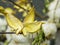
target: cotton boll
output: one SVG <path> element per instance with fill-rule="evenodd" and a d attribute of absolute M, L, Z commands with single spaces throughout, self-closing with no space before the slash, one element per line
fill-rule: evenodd
<path fill-rule="evenodd" d="M 54 12 L 54 10 L 50 11 L 47 13 L 47 14 L 49 18 L 48 17 L 48 22 L 54 22 L 55 17 Z"/>
<path fill-rule="evenodd" d="M 59 20 L 60 18 L 60 8 L 58 8 L 57 10 L 56 8 L 55 17 L 55 18 Z"/>
<path fill-rule="evenodd" d="M 56 27 L 60 27 L 60 8 L 59 8 L 55 10 L 55 14 L 54 15 L 54 10 L 49 11 L 48 14 L 49 18 L 48 21 L 51 22 L 56 22 L 54 23 L 58 26 Z"/>
<path fill-rule="evenodd" d="M 60 28 L 60 8 L 56 10 L 55 17 L 55 22 L 58 28 L 59 26 Z"/>
<path fill-rule="evenodd" d="M 55 1 L 51 2 L 48 8 L 49 11 L 54 10 L 55 10 L 56 5 L 58 0 L 53 0 Z M 57 7 L 58 8 L 60 8 L 60 0 L 59 1 Z"/>
<path fill-rule="evenodd" d="M 55 16 L 56 19 L 57 17 L 59 20 L 60 16 L 60 8 L 58 8 L 58 9 L 49 11 L 48 14 L 49 18 L 54 18 L 54 17 Z M 54 14 L 54 12 L 55 10 L 55 15 Z"/>
<path fill-rule="evenodd" d="M 52 4 L 51 2 L 48 8 L 50 10 L 54 10 L 57 2 L 53 1 Z"/>
<path fill-rule="evenodd" d="M 59 1 L 58 0 L 54 0 L 52 3 L 51 2 L 48 8 L 49 12 L 47 14 L 49 17 L 48 22 L 54 22 L 59 29 L 60 25 L 60 0 Z M 56 3 L 57 4 L 57 8 L 56 5 Z M 57 2 L 57 1 L 58 1 L 58 5 Z M 56 11 L 55 9 L 56 7 Z M 54 12 L 55 12 L 55 13 L 54 14 Z"/>
<path fill-rule="evenodd" d="M 57 32 L 57 29 L 55 24 L 53 23 L 46 23 L 42 25 L 42 28 L 46 37 L 50 35 L 50 34 L 53 35 Z"/>

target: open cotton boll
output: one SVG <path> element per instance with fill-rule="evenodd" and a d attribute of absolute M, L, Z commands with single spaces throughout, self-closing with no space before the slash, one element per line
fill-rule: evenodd
<path fill-rule="evenodd" d="M 42 28 L 46 37 L 50 35 L 54 35 L 57 31 L 56 25 L 53 23 L 46 23 L 42 25 Z"/>
<path fill-rule="evenodd" d="M 59 8 L 55 10 L 55 14 L 54 15 L 54 10 L 49 11 L 48 14 L 49 18 L 48 21 L 51 22 L 55 22 L 58 28 L 59 26 L 60 28 L 60 8 Z"/>
<path fill-rule="evenodd" d="M 6 29 L 7 23 L 5 19 L 1 18 L 0 19 L 0 31 L 5 31 Z"/>
<path fill-rule="evenodd" d="M 51 2 L 48 8 L 50 10 L 54 10 L 57 2 L 56 1 L 52 1 L 54 2 Z"/>
<path fill-rule="evenodd" d="M 55 18 L 59 19 L 60 17 L 60 8 L 59 8 L 55 10 L 55 16 L 54 14 L 54 10 L 52 10 L 47 13 L 50 19 L 51 18 Z"/>
<path fill-rule="evenodd" d="M 51 2 L 48 8 L 49 11 L 54 10 L 56 6 L 58 0 L 53 0 L 55 1 Z M 59 1 L 59 2 L 57 6 L 57 8 L 60 8 L 60 0 Z"/>
<path fill-rule="evenodd" d="M 53 0 L 55 1 L 51 2 L 48 8 L 49 12 L 47 14 L 49 17 L 48 21 L 50 22 L 54 22 L 59 29 L 60 26 L 60 0 L 59 1 L 58 0 L 57 0 Z M 57 5 L 57 7 L 56 7 L 56 3 Z M 57 2 L 58 1 L 58 3 L 58 5 Z M 56 8 L 56 10 L 54 9 Z M 55 12 L 55 13 L 54 14 L 54 12 Z"/>

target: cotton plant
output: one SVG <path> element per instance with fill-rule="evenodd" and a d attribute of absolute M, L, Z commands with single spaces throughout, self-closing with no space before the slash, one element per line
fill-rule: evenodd
<path fill-rule="evenodd" d="M 55 39 L 56 31 L 57 33 L 57 28 L 55 23 L 53 23 L 46 21 L 42 21 L 46 23 L 42 24 L 42 29 L 40 30 L 43 30 L 45 37 L 45 39 L 42 44 L 41 42 L 41 45 L 50 45 L 50 39 Z"/>
<path fill-rule="evenodd" d="M 8 44 L 13 44 L 13 43 L 17 45 L 19 45 L 19 42 L 21 45 L 24 45 L 22 43 L 30 45 L 30 41 L 29 38 L 27 37 L 28 33 L 33 33 L 38 31 L 41 30 L 42 32 L 39 33 L 39 38 L 37 38 L 33 41 L 33 45 L 34 45 L 35 42 L 36 41 L 36 39 L 38 40 L 38 44 L 41 44 L 39 43 L 40 40 L 40 42 L 43 41 L 43 37 L 42 36 L 43 35 L 43 32 L 47 38 L 51 34 L 52 35 L 56 33 L 55 27 L 53 28 L 51 26 L 55 26 L 54 24 L 49 25 L 50 23 L 48 23 L 46 21 L 45 22 L 44 21 L 38 21 L 36 22 L 34 21 L 34 18 L 35 16 L 34 15 L 33 7 L 30 12 L 28 13 L 29 15 L 26 16 L 26 18 L 24 19 L 24 21 L 23 21 L 23 25 L 22 22 L 19 21 L 14 15 L 11 14 L 12 13 L 12 10 L 10 8 L 7 8 L 5 9 L 4 13 L 6 13 L 7 15 L 5 15 L 6 16 L 7 22 L 8 22 L 9 26 L 7 30 L 7 33 L 8 31 L 11 32 L 11 27 L 14 29 L 15 29 L 14 31 L 16 31 L 18 34 L 21 30 L 20 30 L 22 28 L 23 30 L 22 31 L 23 32 L 23 35 L 22 34 L 16 35 L 16 34 L 10 34 L 10 35 L 6 34 L 7 40 L 8 41 Z M 19 26 L 26 26 L 23 28 L 23 27 L 20 27 L 19 30 L 16 30 L 17 26 L 19 27 Z M 42 26 L 42 29 L 41 29 L 41 26 Z M 49 31 L 46 31 L 46 30 L 49 30 Z M 51 32 L 53 31 L 54 33 Z M 17 20 L 15 21 L 15 19 Z M 18 22 L 16 23 L 16 21 Z M 46 24 L 45 26 L 44 24 Z M 50 29 L 50 27 L 52 28 Z M 44 30 L 42 31 L 42 29 Z M 46 33 L 48 33 L 48 35 Z M 12 17 L 13 17 L 13 20 Z M 8 11 L 8 10 L 10 10 Z M 31 13 L 31 12 L 33 12 Z M 10 15 L 8 16 L 8 15 Z M 31 17 L 31 16 L 33 16 Z M 20 24 L 18 25 L 18 24 Z M 44 27 L 46 27 L 44 28 Z M 14 42 L 12 43 L 12 42 Z M 15 23 L 14 22 L 15 22 Z M 47 24 L 46 24 L 47 23 Z M 49 27 L 49 28 L 48 28 Z M 10 28 L 10 29 L 9 29 Z M 50 30 L 49 30 L 50 29 Z M 10 30 L 10 31 L 9 30 Z M 55 31 L 55 32 L 54 31 Z M 36 35 L 35 35 L 36 36 Z M 26 36 L 26 37 L 25 37 Z M 38 36 L 37 37 L 38 37 Z M 9 38 L 8 38 L 9 37 Z"/>
<path fill-rule="evenodd" d="M 30 41 L 28 37 L 25 37 L 22 35 L 10 34 L 6 34 L 7 40 L 11 42 L 9 44 L 9 45 L 12 44 L 16 44 L 21 45 L 25 44 L 30 45 Z M 48 35 L 50 39 L 51 34 L 53 38 L 54 38 L 57 31 L 57 28 L 55 24 L 54 23 L 50 23 L 46 21 L 43 21 L 46 23 L 42 25 L 42 29 L 45 35 L 45 37 L 48 37 Z M 49 40 L 45 40 L 42 44 L 50 44 L 50 41 Z M 7 30 L 7 32 L 11 31 L 9 28 L 11 27 L 9 27 Z M 37 36 L 36 34 L 35 36 Z M 52 28 L 52 26 L 53 26 L 53 27 Z M 11 40 L 12 41 L 10 41 L 10 40 Z"/>
<path fill-rule="evenodd" d="M 27 43 L 28 41 L 27 41 L 28 40 L 27 37 L 24 37 L 23 35 L 16 35 L 16 34 L 6 34 L 6 38 L 7 38 L 7 44 L 9 44 L 12 39 L 15 42 L 16 41 L 17 42 L 21 43 L 21 42 L 26 42 Z M 6 32 L 11 32 L 11 28 L 10 27 L 7 27 L 7 29 Z M 2 22 L 4 22 L 5 20 L 4 21 L 2 19 L 1 24 L 2 24 Z M 12 13 L 6 10 L 5 11 L 9 12 L 9 13 Z M 17 45 L 16 43 L 12 43 L 12 44 L 16 44 Z M 11 11 L 11 10 L 10 11 Z M 15 41 L 14 40 L 15 40 Z"/>
<path fill-rule="evenodd" d="M 21 43 L 24 43 L 25 44 L 25 43 L 28 44 L 29 43 L 30 44 L 30 39 L 32 38 L 29 36 L 29 38 L 23 36 L 27 34 L 27 32 L 30 32 L 31 33 L 32 32 L 32 33 L 38 31 L 39 28 L 39 29 L 42 23 L 39 22 L 33 22 L 35 16 L 34 16 L 34 12 L 32 12 L 33 11 L 33 7 L 32 10 L 29 12 L 29 15 L 27 15 L 23 22 L 24 22 L 24 25 L 27 26 L 22 31 L 23 31 L 24 35 L 17 35 L 16 34 L 11 36 L 11 38 L 7 39 L 10 40 L 12 38 L 12 40 L 14 40 L 14 42 L 19 42 L 22 45 Z M 33 23 L 31 23 L 32 21 Z M 31 16 L 33 16 L 31 17 Z M 38 27 L 36 28 L 36 27 Z M 27 30 L 27 29 L 29 29 Z M 26 31 L 28 31 L 26 32 Z M 33 35 L 34 36 L 34 34 Z M 21 41 L 21 40 L 23 40 Z M 31 12 L 32 12 L 32 13 Z M 28 28 L 27 27 L 28 27 Z M 11 30 L 10 30 L 11 31 Z M 29 31 L 30 30 L 30 31 Z M 9 35 L 8 35 L 9 36 Z M 26 41 L 27 41 L 27 42 Z"/>
<path fill-rule="evenodd" d="M 52 22 L 56 22 L 54 23 L 58 26 L 56 27 L 60 27 L 60 0 L 53 0 L 55 1 L 51 2 L 48 8 L 49 11 L 47 15 L 49 16 L 49 17 L 48 21 Z"/>
<path fill-rule="evenodd" d="M 34 22 L 34 17 L 36 16 L 34 15 L 34 8 L 32 7 L 32 9 L 29 11 L 28 15 L 25 17 L 24 21 L 22 22 L 13 15 L 12 15 L 13 13 L 12 13 L 13 11 L 10 8 L 7 8 L 4 10 L 4 9 L 0 9 L 4 11 L 2 13 L 4 14 L 5 17 L 10 28 L 14 29 L 12 30 L 14 32 L 15 30 L 16 34 L 15 34 L 15 37 L 14 36 L 13 34 L 12 37 L 10 37 L 8 40 L 10 40 L 12 38 L 12 40 L 14 40 L 14 42 L 20 42 L 20 40 L 22 40 L 21 42 L 25 42 L 24 44 L 26 43 L 26 41 L 29 42 L 26 40 L 26 37 L 23 37 L 28 35 L 28 33 L 34 33 L 34 32 L 37 32 L 41 27 L 40 27 L 44 22 L 41 22 L 39 21 L 39 22 Z M 22 35 L 16 35 L 17 34 L 20 32 L 20 34 L 22 33 Z M 15 40 L 14 38 L 16 38 Z M 24 41 L 24 40 L 26 40 L 26 41 Z M 31 13 L 31 12 L 33 12 Z M 12 18 L 14 18 L 12 19 Z M 25 26 L 23 27 L 23 26 Z M 19 40 L 19 39 L 21 39 Z M 23 40 L 23 39 L 25 39 Z M 10 31 L 11 31 L 11 30 Z M 9 35 L 8 36 L 9 36 Z M 22 38 L 21 37 L 22 37 Z"/>
<path fill-rule="evenodd" d="M 35 10 L 34 10 L 34 6 L 30 8 L 30 10 L 27 12 L 27 14 L 24 19 L 23 22 L 20 20 L 17 17 L 14 16 L 15 12 L 11 8 L 3 8 L 3 7 L 0 7 L 0 13 L 3 13 L 7 23 L 8 24 L 8 27 L 6 32 L 13 32 L 17 34 L 6 34 L 7 42 L 8 45 L 34 45 L 37 44 L 40 45 L 42 42 L 44 43 L 44 42 L 48 42 L 48 41 L 44 41 L 44 39 L 46 39 L 47 36 L 49 38 L 49 36 L 53 37 L 55 34 L 57 30 L 56 25 L 55 24 L 48 21 L 35 21 Z M 25 3 L 26 0 L 20 0 Z M 32 35 L 33 35 L 33 39 L 32 39 Z M 42 45 L 45 45 L 46 43 Z M 52 28 L 52 26 L 54 27 Z M 38 35 L 36 35 L 38 33 Z M 43 37 L 45 38 L 43 39 Z M 32 40 L 34 41 L 32 42 Z M 24 6 L 24 5 L 21 5 Z M 26 9 L 24 8 L 24 9 Z M 34 33 L 36 33 L 34 34 Z M 30 34 L 32 34 L 30 35 Z M 18 1 L 19 2 L 19 1 Z M 21 2 L 20 2 L 21 3 Z M 28 6 L 29 7 L 29 6 Z M 20 9 L 20 8 L 19 8 Z M 21 10 L 20 10 L 21 11 Z M 52 36 L 51 36 L 52 35 Z M 44 41 L 44 42 L 43 41 Z"/>

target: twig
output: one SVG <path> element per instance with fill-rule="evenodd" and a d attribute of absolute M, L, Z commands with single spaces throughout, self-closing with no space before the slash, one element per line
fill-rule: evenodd
<path fill-rule="evenodd" d="M 22 7 L 11 0 L 9 0 L 11 3 L 19 7 L 20 8 L 21 8 L 26 11 L 27 10 Z"/>
<path fill-rule="evenodd" d="M 14 32 L 0 32 L 0 34 L 17 34 Z"/>

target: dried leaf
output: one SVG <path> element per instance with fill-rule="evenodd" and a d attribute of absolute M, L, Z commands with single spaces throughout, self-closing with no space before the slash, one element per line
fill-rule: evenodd
<path fill-rule="evenodd" d="M 32 23 L 34 20 L 35 16 L 34 12 L 34 8 L 33 8 L 27 13 L 29 14 L 25 17 L 24 22 L 25 23 Z"/>
<path fill-rule="evenodd" d="M 9 13 L 5 15 L 8 25 L 15 30 L 17 30 L 17 32 L 18 34 L 20 30 L 21 32 L 21 30 L 23 27 L 23 26 L 22 22 L 13 15 L 8 12 Z M 10 11 L 8 10 L 4 9 L 7 11 Z"/>
<path fill-rule="evenodd" d="M 42 23 L 40 22 L 36 22 L 34 23 L 26 24 L 26 27 L 29 29 L 26 31 L 31 32 L 33 32 L 31 33 L 38 31 L 41 27 Z"/>
<path fill-rule="evenodd" d="M 23 30 L 22 30 L 24 35 L 27 35 L 27 33 L 33 33 L 38 31 L 38 29 L 39 31 L 41 27 L 44 22 L 35 22 L 33 23 L 25 24 L 25 26 Z"/>

